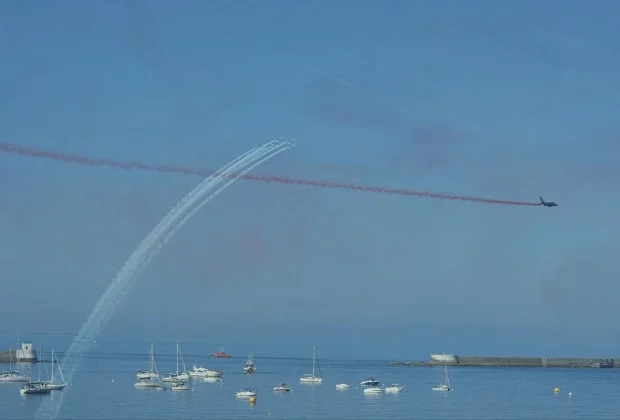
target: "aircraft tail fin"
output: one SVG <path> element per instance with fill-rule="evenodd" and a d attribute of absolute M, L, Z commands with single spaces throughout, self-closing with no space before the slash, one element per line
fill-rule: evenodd
<path fill-rule="evenodd" d="M 543 198 L 541 197 L 539 197 L 541 202 L 542 205 L 544 202 Z"/>

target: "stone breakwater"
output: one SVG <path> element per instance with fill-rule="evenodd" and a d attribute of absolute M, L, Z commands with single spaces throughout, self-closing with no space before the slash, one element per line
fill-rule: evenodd
<path fill-rule="evenodd" d="M 435 360 L 431 358 L 428 362 L 421 361 L 401 362 L 397 361 L 388 363 L 391 365 L 414 366 L 429 366 L 446 364 L 450 366 L 467 366 L 508 367 L 560 367 L 565 368 L 569 367 L 582 368 L 620 368 L 620 358 L 559 358 L 537 357 L 496 357 L 492 356 L 488 357 L 472 356 L 455 356 L 455 361 L 447 363 Z"/>

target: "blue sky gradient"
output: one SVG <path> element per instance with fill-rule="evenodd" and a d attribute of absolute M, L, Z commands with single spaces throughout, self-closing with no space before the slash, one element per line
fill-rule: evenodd
<path fill-rule="evenodd" d="M 298 147 L 255 170 L 264 174 L 378 185 L 521 201 L 554 200 L 559 208 L 527 208 L 388 196 L 240 181 L 196 216 L 163 250 L 124 301 L 103 335 L 139 333 L 153 339 L 171 339 L 170 335 L 205 336 L 217 346 L 238 336 L 289 337 L 327 344 L 381 337 L 398 354 L 439 351 L 566 355 L 566 346 L 594 355 L 618 349 L 616 319 L 620 316 L 618 275 L 620 147 L 620 62 L 618 17 L 620 3 L 609 1 L 477 2 L 375 1 L 263 1 L 0 2 L 0 142 L 117 159 L 215 169 L 248 149 L 279 136 L 298 138 Z M 197 177 L 85 167 L 3 154 L 0 158 L 0 271 L 7 300 L 0 307 L 0 331 L 75 333 L 124 261 L 160 218 L 201 179 Z M 365 93 L 311 70 L 309 66 L 360 87 Z"/>

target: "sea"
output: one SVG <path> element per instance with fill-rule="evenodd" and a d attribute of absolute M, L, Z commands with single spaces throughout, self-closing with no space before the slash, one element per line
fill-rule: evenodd
<path fill-rule="evenodd" d="M 321 348 L 317 345 L 317 359 L 323 383 L 313 385 L 299 383 L 299 377 L 312 371 L 312 348 L 291 357 L 254 356 L 256 374 L 244 374 L 242 370 L 249 354 L 234 354 L 228 359 L 209 359 L 207 351 L 196 351 L 196 343 L 192 343 L 185 354 L 181 342 L 181 352 L 189 370 L 193 364 L 225 371 L 222 382 L 206 382 L 200 379 L 192 380 L 193 391 L 147 390 L 135 389 L 136 371 L 148 368 L 148 342 L 98 346 L 93 352 L 85 354 L 79 369 L 66 390 L 42 396 L 21 396 L 18 384 L 0 383 L 0 419 L 32 419 L 42 400 L 59 398 L 59 392 L 66 393 L 59 419 L 363 419 L 620 419 L 620 369 L 599 369 L 456 367 L 448 368 L 452 392 L 438 392 L 431 389 L 444 380 L 444 367 L 392 366 L 388 360 L 348 360 L 321 357 Z M 176 371 L 176 342 L 155 343 L 155 359 L 161 375 Z M 366 395 L 359 383 L 369 377 L 378 378 L 383 386 L 394 383 L 405 388 L 398 394 Z M 241 388 L 253 388 L 258 392 L 255 403 L 236 397 L 235 392 Z M 35 380 L 41 367 L 42 378 L 47 378 L 45 364 L 39 363 L 30 367 Z M 293 390 L 287 393 L 274 392 L 273 387 L 282 383 L 288 384 Z M 336 383 L 350 383 L 350 388 L 344 391 L 336 390 Z M 62 363 L 62 350 L 57 352 Z"/>

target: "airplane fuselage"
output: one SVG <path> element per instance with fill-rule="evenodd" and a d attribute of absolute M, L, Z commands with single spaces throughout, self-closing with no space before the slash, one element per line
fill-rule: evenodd
<path fill-rule="evenodd" d="M 540 198 L 540 202 L 539 205 L 542 205 L 548 207 L 552 207 L 559 206 L 554 202 L 545 202 L 542 197 L 538 197 Z"/>

